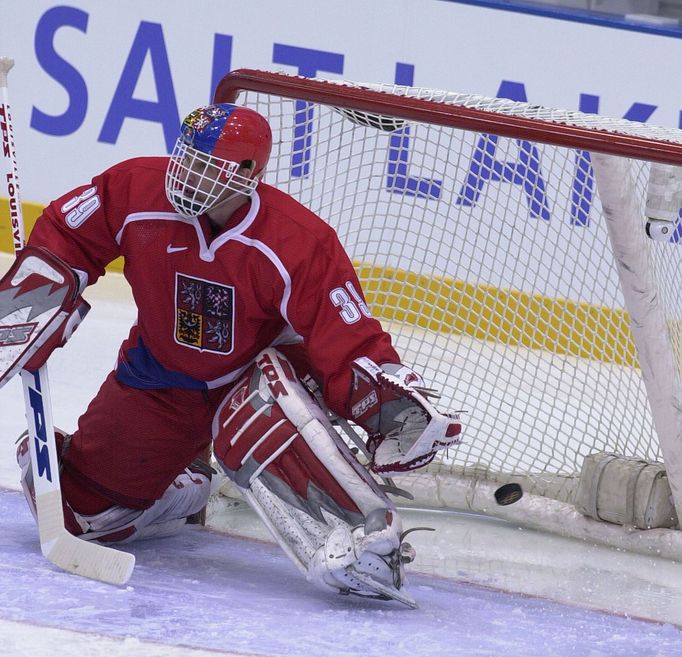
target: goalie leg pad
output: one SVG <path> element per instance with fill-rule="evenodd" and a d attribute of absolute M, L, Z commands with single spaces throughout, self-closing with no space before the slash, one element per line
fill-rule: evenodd
<path fill-rule="evenodd" d="M 404 581 L 400 551 L 401 521 L 392 504 L 371 477 L 360 465 L 335 431 L 323 411 L 298 380 L 289 361 L 274 349 L 267 349 L 258 356 L 255 363 L 220 406 L 213 424 L 214 455 L 229 477 L 235 482 L 286 553 L 313 584 L 327 589 L 384 598 L 351 574 L 354 568 L 369 570 L 386 588 L 398 590 Z"/>
<path fill-rule="evenodd" d="M 11 268 L 0 281 L 0 387 L 22 368 L 36 370 L 44 363 L 55 348 L 63 345 L 91 307 L 79 295 L 80 280 L 75 272 L 59 258 L 45 249 L 28 246 L 21 251 Z"/>

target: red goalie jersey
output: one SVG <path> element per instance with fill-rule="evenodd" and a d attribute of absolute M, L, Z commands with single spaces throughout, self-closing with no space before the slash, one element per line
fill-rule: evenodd
<path fill-rule="evenodd" d="M 379 363 L 400 362 L 389 337 L 368 311 L 355 272 L 332 227 L 287 195 L 261 182 L 250 199 L 218 233 L 205 215 L 187 219 L 174 211 L 163 192 L 167 158 L 135 158 L 117 165 L 50 204 L 32 232 L 30 244 L 45 247 L 88 276 L 89 285 L 104 273 L 105 266 L 121 254 L 125 259 L 124 275 L 131 285 L 139 317 L 122 346 L 116 377 L 134 388 L 213 388 L 232 383 L 262 349 L 271 345 L 301 344 L 323 385 L 329 406 L 347 417 L 351 380 L 351 361 L 365 355 Z"/>

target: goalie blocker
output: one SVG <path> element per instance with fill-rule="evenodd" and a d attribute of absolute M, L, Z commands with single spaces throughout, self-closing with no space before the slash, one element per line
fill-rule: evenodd
<path fill-rule="evenodd" d="M 273 348 L 263 351 L 218 409 L 213 425 L 214 456 L 272 533 L 280 545 L 309 581 L 318 587 L 361 596 L 396 599 L 413 608 L 417 604 L 403 590 L 405 564 L 414 558 L 414 550 L 403 540 L 402 524 L 395 507 L 368 472 L 361 466 L 331 424 L 330 419 L 298 379 L 290 362 Z M 388 461 L 376 461 L 374 466 L 403 470 L 414 467 L 442 443 L 451 445 L 453 434 L 459 434 L 459 426 L 416 397 L 397 375 L 382 375 L 370 359 L 361 359 L 363 387 L 354 386 L 364 396 L 373 385 L 377 402 L 366 408 L 375 442 L 379 443 L 379 431 L 390 427 Z M 401 441 L 400 426 L 409 430 Z M 427 441 L 421 441 L 426 427 L 429 431 Z M 374 452 L 384 458 L 380 445 Z"/>
<path fill-rule="evenodd" d="M 79 296 L 80 281 L 76 272 L 55 255 L 42 248 L 27 247 L 22 250 L 9 270 L 0 281 L 0 388 L 23 368 L 33 372 L 45 363 L 54 349 L 63 346 L 90 309 L 89 304 Z"/>

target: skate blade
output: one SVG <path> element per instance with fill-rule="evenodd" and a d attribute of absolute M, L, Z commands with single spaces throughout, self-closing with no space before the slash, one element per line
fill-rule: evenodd
<path fill-rule="evenodd" d="M 351 575 L 370 589 L 383 596 L 398 601 L 407 606 L 413 609 L 418 609 L 418 604 L 410 595 L 392 587 L 387 586 L 379 582 L 366 573 L 362 573 L 351 566 L 347 569 Z"/>

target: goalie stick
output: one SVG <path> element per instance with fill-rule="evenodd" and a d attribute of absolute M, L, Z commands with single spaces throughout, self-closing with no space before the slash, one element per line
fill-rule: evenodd
<path fill-rule="evenodd" d="M 121 585 L 128 581 L 135 563 L 134 555 L 79 539 L 65 529 L 58 461 L 54 431 L 47 367 L 43 365 L 33 373 L 23 369 L 20 374 L 24 393 L 29 436 L 29 447 L 34 478 L 37 519 L 41 551 L 48 560 L 65 571 L 104 582 Z M 19 190 L 16 158 L 8 97 L 7 75 L 15 63 L 10 57 L 0 57 L 0 131 L 2 135 L 2 154 L 11 218 L 14 250 L 17 255 L 25 246 L 25 232 Z"/>

